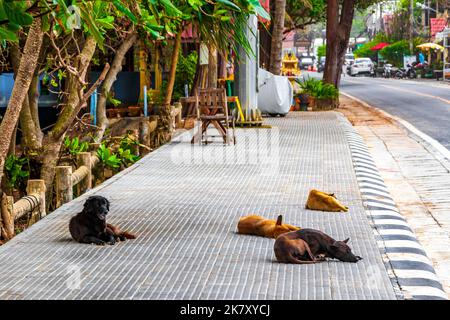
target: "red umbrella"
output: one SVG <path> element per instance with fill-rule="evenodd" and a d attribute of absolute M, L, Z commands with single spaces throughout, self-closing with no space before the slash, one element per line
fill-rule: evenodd
<path fill-rule="evenodd" d="M 375 51 L 383 49 L 385 47 L 391 45 L 388 43 L 382 42 L 376 45 L 369 49 Z"/>

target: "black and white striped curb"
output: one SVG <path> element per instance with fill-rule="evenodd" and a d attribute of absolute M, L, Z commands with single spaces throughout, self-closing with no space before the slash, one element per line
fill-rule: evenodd
<path fill-rule="evenodd" d="M 384 252 L 395 276 L 394 280 L 399 286 L 405 299 L 424 300 L 435 300 L 448 299 L 430 261 L 414 233 L 400 213 L 393 200 L 363 139 L 352 126 L 349 121 L 345 119 L 344 128 L 352 155 L 353 164 L 363 201 L 369 218 L 373 223 L 374 229 L 380 249 Z"/>

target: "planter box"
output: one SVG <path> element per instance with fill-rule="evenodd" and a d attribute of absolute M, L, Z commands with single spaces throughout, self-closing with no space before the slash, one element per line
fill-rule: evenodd
<path fill-rule="evenodd" d="M 313 111 L 321 111 L 332 110 L 338 107 L 339 105 L 339 100 L 337 99 L 318 99 L 311 97 L 309 99 L 308 105 L 311 109 Z"/>
<path fill-rule="evenodd" d="M 129 107 L 128 108 L 128 115 L 131 117 L 137 117 L 141 115 L 141 109 L 143 108 L 136 106 L 131 106 Z"/>

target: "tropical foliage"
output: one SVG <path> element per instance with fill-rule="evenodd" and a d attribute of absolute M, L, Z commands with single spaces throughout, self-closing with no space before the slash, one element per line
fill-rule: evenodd
<path fill-rule="evenodd" d="M 339 95 L 339 91 L 334 85 L 325 83 L 321 80 L 313 78 L 309 78 L 297 81 L 299 85 L 302 90 L 302 93 L 307 94 L 317 99 L 336 99 Z"/>
<path fill-rule="evenodd" d="M 29 159 L 26 157 L 19 157 L 13 154 L 12 154 L 7 157 L 5 165 L 5 169 L 7 181 L 7 185 L 11 190 L 19 187 L 20 184 L 24 184 L 25 179 L 29 177 Z"/>
<path fill-rule="evenodd" d="M 410 45 L 408 40 L 404 40 L 398 41 L 382 49 L 380 52 L 384 59 L 388 60 L 392 64 L 398 67 L 403 66 L 403 57 L 407 55 L 411 55 L 418 54 L 419 50 L 416 46 L 422 43 L 423 39 L 415 38 L 413 41 L 413 46 L 414 50 L 411 53 Z"/>

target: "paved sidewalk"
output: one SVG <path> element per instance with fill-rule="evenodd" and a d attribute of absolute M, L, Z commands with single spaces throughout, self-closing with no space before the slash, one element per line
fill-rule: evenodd
<path fill-rule="evenodd" d="M 395 279 L 390 278 L 363 203 L 354 169 L 346 131 L 349 126 L 346 119 L 336 112 L 306 113 L 297 112 L 282 118 L 266 119 L 273 129 L 237 129 L 237 146 L 227 146 L 217 143 L 205 146 L 191 145 L 186 135 L 152 153 L 127 170 L 115 176 L 97 188 L 57 210 L 0 248 L 0 299 L 395 299 L 403 297 L 395 288 Z M 249 214 L 258 214 L 271 218 L 283 213 L 286 223 L 320 229 L 339 239 L 350 237 L 350 246 L 363 260 L 356 264 L 333 261 L 311 265 L 290 265 L 276 263 L 271 239 L 235 234 L 238 217 Z M 139 238 L 112 246 L 101 247 L 79 244 L 70 239 L 67 223 L 73 214 L 80 211 L 85 198 L 94 193 L 108 197 L 112 203 L 110 221 L 137 234 Z M 308 193 L 313 187 L 335 193 L 350 209 L 348 213 L 328 213 L 305 210 L 304 206 Z"/>

